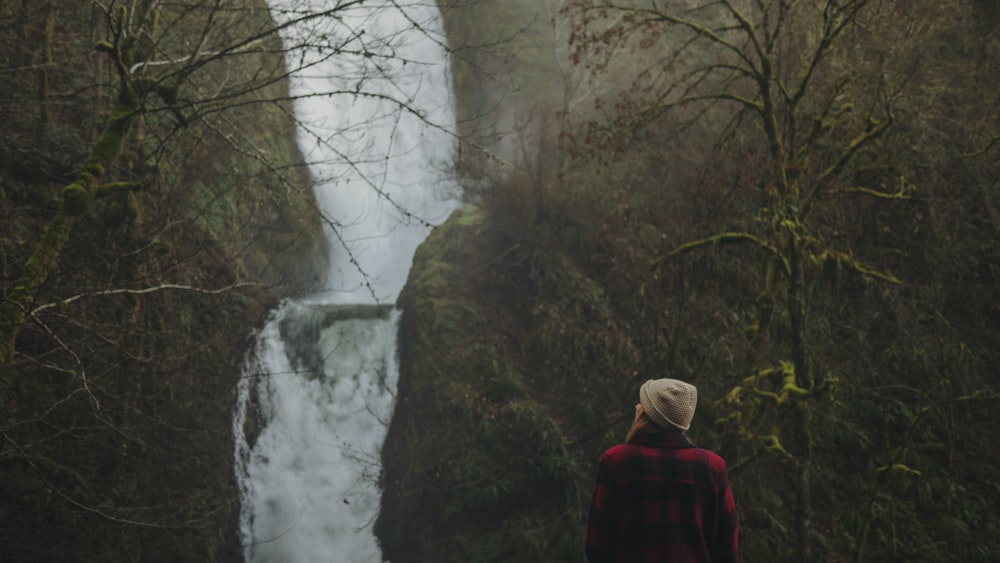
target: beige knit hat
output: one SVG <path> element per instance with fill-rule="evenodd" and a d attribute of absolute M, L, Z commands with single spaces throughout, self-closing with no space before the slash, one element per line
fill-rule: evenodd
<path fill-rule="evenodd" d="M 689 383 L 674 379 L 664 378 L 655 380 L 648 380 L 640 387 L 639 398 L 644 412 L 659 426 L 668 429 L 676 428 L 684 431 L 688 430 L 696 408 L 697 400 L 697 388 Z"/>

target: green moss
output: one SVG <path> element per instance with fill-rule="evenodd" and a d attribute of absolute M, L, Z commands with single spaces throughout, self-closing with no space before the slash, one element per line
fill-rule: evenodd
<path fill-rule="evenodd" d="M 65 213 L 72 217 L 77 217 L 82 215 L 90 208 L 93 197 L 82 181 L 68 185 L 63 191 L 63 202 Z"/>
<path fill-rule="evenodd" d="M 4 500 L 0 526 L 6 532 L 2 557 L 14 560 L 205 560 L 238 558 L 239 543 L 230 527 L 238 507 L 238 493 L 232 481 L 231 401 L 249 331 L 260 324 L 276 295 L 246 288 L 217 296 L 170 290 L 139 295 L 101 295 L 106 289 L 138 289 L 173 283 L 215 288 L 246 280 L 289 284 L 309 278 L 323 240 L 306 170 L 301 169 L 288 103 L 259 104 L 260 98 L 287 99 L 287 87 L 280 80 L 283 60 L 275 49 L 244 57 L 245 65 L 211 65 L 185 77 L 175 95 L 184 101 L 227 87 L 233 105 L 219 122 L 254 123 L 230 138 L 193 119 L 182 129 L 170 112 L 143 113 L 145 90 L 153 84 L 141 77 L 115 91 L 119 75 L 106 65 L 116 46 L 104 41 L 97 56 L 88 56 L 94 37 L 110 31 L 89 4 L 48 2 L 50 8 L 28 9 L 0 39 L 0 50 L 16 68 L 0 84 L 3 144 L 0 148 L 0 217 L 0 253 L 7 291 L 0 307 L 0 430 L 5 435 L 0 470 Z M 164 52 L 182 52 L 199 40 L 185 33 L 204 30 L 206 12 L 163 6 L 169 34 L 155 39 Z M 242 16 L 225 28 L 213 28 L 213 37 L 228 41 L 265 29 L 269 21 L 265 2 L 254 0 L 230 7 Z M 235 91 L 267 71 L 274 84 L 251 95 Z M 41 89 L 75 93 L 56 104 Z M 43 33 L 44 17 L 55 15 L 52 34 Z M 138 14 L 129 24 L 151 32 Z M 147 38 L 136 35 L 136 50 L 142 49 Z M 24 322 L 32 310 L 39 322 Z M 142 71 L 155 79 L 159 68 Z"/>
<path fill-rule="evenodd" d="M 470 272 L 481 271 L 487 280 L 493 274 L 481 266 L 494 258 L 481 246 L 487 218 L 481 209 L 458 210 L 446 223 L 434 230 L 416 254 L 410 276 L 399 301 L 403 315 L 400 393 L 401 397 L 384 450 L 386 479 L 397 484 L 386 488 L 378 529 L 388 558 L 400 549 L 419 553 L 422 560 L 451 561 L 497 561 L 523 557 L 535 561 L 578 543 L 575 530 L 553 524 L 574 520 L 566 511 L 566 503 L 578 495 L 577 478 L 581 471 L 556 414 L 535 396 L 539 388 L 502 349 L 489 341 L 493 310 L 472 297 L 483 280 Z M 429 425 L 442 430 L 431 435 L 403 430 Z M 446 538 L 433 531 L 451 529 Z M 393 541 L 393 537 L 411 536 L 405 540 Z"/>

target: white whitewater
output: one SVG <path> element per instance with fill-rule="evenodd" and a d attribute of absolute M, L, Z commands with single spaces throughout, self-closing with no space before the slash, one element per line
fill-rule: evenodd
<path fill-rule="evenodd" d="M 307 66 L 293 77 L 292 94 L 297 97 L 296 116 L 302 121 L 299 142 L 317 182 L 314 195 L 336 231 L 328 227 L 333 257 L 324 290 L 305 299 L 285 302 L 258 333 L 254 353 L 246 363 L 234 425 L 236 436 L 235 469 L 241 490 L 242 510 L 240 528 L 247 562 L 356 562 L 383 561 L 372 527 L 379 508 L 379 455 L 392 411 L 397 378 L 396 341 L 398 314 L 392 307 L 409 271 L 414 251 L 427 235 L 430 224 L 442 221 L 456 206 L 456 189 L 442 174 L 453 153 L 452 138 L 426 121 L 450 130 L 454 124 L 445 51 L 432 37 L 441 36 L 435 3 L 355 2 L 335 18 L 316 18 L 282 32 L 291 67 Z M 270 6 L 277 23 L 292 21 L 311 11 L 330 10 L 335 0 L 271 0 Z M 423 115 L 423 120 L 400 108 L 400 100 Z"/>

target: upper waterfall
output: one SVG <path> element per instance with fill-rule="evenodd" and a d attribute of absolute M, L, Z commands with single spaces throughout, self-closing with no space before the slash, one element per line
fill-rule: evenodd
<path fill-rule="evenodd" d="M 283 29 L 289 67 L 301 69 L 292 74 L 290 85 L 299 126 L 299 144 L 314 177 L 316 200 L 326 219 L 326 233 L 332 243 L 331 268 L 323 282 L 324 292 L 314 298 L 341 303 L 392 302 L 405 282 L 414 252 L 433 224 L 440 222 L 454 209 L 458 189 L 446 177 L 454 152 L 454 115 L 448 66 L 437 9 L 433 2 L 358 2 L 339 10 L 320 0 L 272 0 L 270 5 L 278 26 L 309 13 L 335 12 L 336 17 L 314 18 Z"/>

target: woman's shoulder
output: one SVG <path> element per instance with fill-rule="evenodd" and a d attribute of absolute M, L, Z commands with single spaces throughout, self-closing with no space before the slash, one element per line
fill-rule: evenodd
<path fill-rule="evenodd" d="M 621 458 L 626 455 L 627 444 L 618 444 L 607 449 L 602 453 L 601 458 L 603 460 L 616 460 Z"/>
<path fill-rule="evenodd" d="M 696 446 L 685 452 L 686 456 L 692 460 L 709 467 L 715 471 L 726 472 L 726 463 L 722 457 L 711 450 Z"/>

